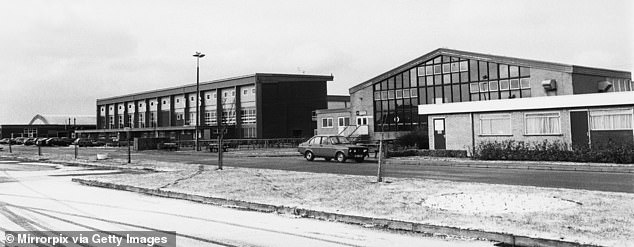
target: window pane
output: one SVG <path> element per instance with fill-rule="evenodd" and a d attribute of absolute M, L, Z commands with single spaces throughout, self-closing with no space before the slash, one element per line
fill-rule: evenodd
<path fill-rule="evenodd" d="M 534 114 L 525 114 L 525 133 L 528 134 L 561 134 L 560 125 L 560 119 L 558 113 L 538 113 Z"/>
<path fill-rule="evenodd" d="M 487 80 L 488 78 L 488 74 L 487 63 L 485 62 L 479 61 L 479 80 Z"/>
<path fill-rule="evenodd" d="M 410 81 L 410 87 L 416 87 L 418 86 L 416 73 L 415 69 L 411 69 L 410 72 L 410 77 L 409 75 Z"/>
<path fill-rule="evenodd" d="M 434 104 L 434 99 L 435 97 L 434 92 L 434 88 L 432 87 L 427 87 L 427 104 Z"/>
<path fill-rule="evenodd" d="M 451 72 L 450 68 L 450 64 L 448 63 L 446 63 L 442 65 L 443 71 L 443 73 L 449 73 Z"/>
<path fill-rule="evenodd" d="M 502 90 L 509 90 L 509 81 L 507 80 L 502 80 L 500 81 L 499 82 L 499 89 Z"/>
<path fill-rule="evenodd" d="M 480 116 L 480 133 L 483 135 L 511 135 L 511 121 L 510 114 L 484 114 Z"/>
<path fill-rule="evenodd" d="M 499 70 L 500 78 L 508 78 L 508 65 L 504 64 L 499 64 Z"/>
<path fill-rule="evenodd" d="M 530 82 L 529 78 L 524 78 L 520 79 L 520 84 L 522 89 L 529 88 L 530 88 Z"/>
<path fill-rule="evenodd" d="M 443 103 L 442 101 L 443 97 L 442 86 L 437 86 L 434 88 L 435 94 L 435 103 Z"/>
<path fill-rule="evenodd" d="M 424 76 L 425 74 L 425 67 L 421 67 L 423 66 L 417 68 L 417 72 L 418 76 Z"/>
<path fill-rule="evenodd" d="M 434 84 L 437 85 L 441 85 L 442 83 L 442 75 L 435 75 L 434 78 Z"/>
<path fill-rule="evenodd" d="M 403 94 L 403 98 L 409 98 L 410 96 L 410 90 L 408 89 L 404 89 L 402 93 Z"/>
<path fill-rule="evenodd" d="M 478 62 L 475 60 L 470 60 L 469 63 L 470 67 L 469 71 L 470 75 L 470 81 L 478 81 Z"/>
<path fill-rule="evenodd" d="M 460 82 L 467 82 L 469 81 L 469 77 L 468 72 L 461 72 L 460 75 Z"/>
<path fill-rule="evenodd" d="M 463 102 L 470 101 L 469 96 L 469 84 L 461 84 L 461 101 Z"/>
<path fill-rule="evenodd" d="M 404 88 L 410 87 L 409 86 L 410 82 L 409 75 L 409 71 L 407 72 L 402 73 L 403 87 Z"/>
<path fill-rule="evenodd" d="M 395 83 L 394 78 L 389 78 L 388 81 L 388 89 L 395 89 Z"/>
<path fill-rule="evenodd" d="M 413 98 L 418 96 L 417 92 L 417 88 L 411 88 L 410 91 L 410 96 Z"/>
<path fill-rule="evenodd" d="M 519 73 L 521 77 L 530 76 L 530 69 L 526 67 L 520 67 L 520 69 Z"/>
<path fill-rule="evenodd" d="M 452 90 L 450 85 L 447 85 L 443 87 L 444 89 L 444 103 L 451 103 L 453 98 L 452 97 Z"/>
<path fill-rule="evenodd" d="M 426 80 L 426 85 L 429 86 L 433 85 L 433 76 L 427 76 L 425 82 Z"/>
<path fill-rule="evenodd" d="M 485 92 L 489 91 L 488 82 L 480 82 L 480 92 Z"/>
<path fill-rule="evenodd" d="M 386 100 L 388 98 L 387 95 L 387 91 L 381 91 L 381 98 L 382 100 Z"/>
<path fill-rule="evenodd" d="M 433 75 L 433 66 L 427 66 L 425 67 L 426 69 L 426 75 Z"/>
<path fill-rule="evenodd" d="M 460 71 L 467 71 L 468 69 L 468 61 L 461 61 L 459 65 L 460 69 L 459 67 Z"/>
<path fill-rule="evenodd" d="M 453 98 L 452 102 L 461 102 L 460 96 L 461 97 L 460 89 L 460 85 L 458 84 L 453 84 L 452 87 L 452 98 Z"/>
<path fill-rule="evenodd" d="M 400 74 L 396 76 L 395 79 L 396 88 L 398 89 L 403 88 L 403 82 L 402 77 Z"/>
<path fill-rule="evenodd" d="M 479 87 L 478 83 L 470 83 L 470 92 L 474 93 L 479 92 Z"/>
<path fill-rule="evenodd" d="M 594 111 L 590 112 L 591 130 L 628 130 L 632 129 L 632 110 L 617 110 Z"/>
<path fill-rule="evenodd" d="M 509 67 L 510 71 L 510 77 L 518 77 L 519 75 L 519 68 L 516 66 L 511 66 Z"/>
<path fill-rule="evenodd" d="M 443 84 L 450 84 L 451 82 L 451 74 L 443 74 Z"/>
<path fill-rule="evenodd" d="M 489 84 L 489 90 L 492 91 L 498 91 L 498 81 L 490 81 Z"/>
<path fill-rule="evenodd" d="M 395 91 L 391 90 L 389 91 L 388 92 L 388 99 L 394 99 L 395 97 Z"/>
<path fill-rule="evenodd" d="M 441 63 L 441 60 L 442 62 L 441 56 L 437 56 L 439 57 L 434 58 L 433 62 L 436 63 Z"/>
<path fill-rule="evenodd" d="M 374 92 L 374 100 L 380 100 L 380 95 L 381 97 L 380 93 L 381 92 Z"/>
<path fill-rule="evenodd" d="M 434 65 L 434 74 L 440 74 L 441 72 L 441 65 Z"/>
<path fill-rule="evenodd" d="M 489 79 L 498 79 L 498 64 L 496 63 L 489 63 Z"/>
<path fill-rule="evenodd" d="M 403 91 L 401 90 L 396 90 L 396 99 L 400 99 L 403 98 Z"/>
<path fill-rule="evenodd" d="M 460 81 L 459 77 L 459 73 L 452 73 L 451 76 L 452 78 L 451 79 L 452 83 L 459 83 Z"/>
<path fill-rule="evenodd" d="M 451 72 L 459 72 L 459 64 L 458 62 L 455 62 L 451 63 Z"/>
<path fill-rule="evenodd" d="M 518 89 L 520 88 L 519 84 L 519 80 L 517 79 L 511 79 L 510 82 L 510 88 L 513 89 Z"/>

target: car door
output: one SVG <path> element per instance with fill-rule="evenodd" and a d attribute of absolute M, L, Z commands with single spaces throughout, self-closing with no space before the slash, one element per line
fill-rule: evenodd
<path fill-rule="evenodd" d="M 321 144 L 323 137 L 319 136 L 317 136 L 313 138 L 309 145 L 309 149 L 312 151 L 315 156 L 319 156 L 319 152 L 320 154 L 322 147 L 321 149 L 322 144 Z"/>

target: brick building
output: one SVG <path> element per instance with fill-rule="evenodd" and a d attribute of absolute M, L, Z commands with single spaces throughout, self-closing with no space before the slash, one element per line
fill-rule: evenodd
<path fill-rule="evenodd" d="M 430 149 L 449 149 L 468 150 L 481 141 L 510 140 L 537 142 L 545 140 L 562 142 L 578 147 L 598 147 L 613 143 L 634 143 L 634 131 L 632 127 L 634 102 L 634 86 L 629 72 L 508 57 L 446 49 L 438 49 L 350 88 L 351 106 L 346 110 L 320 112 L 318 132 L 322 131 L 324 119 L 349 116 L 350 126 L 337 126 L 338 122 L 333 122 L 333 128 L 358 129 L 359 122 L 368 121 L 367 130 L 362 133 L 342 131 L 346 135 L 367 135 L 374 141 L 382 135 L 387 139 L 393 139 L 414 129 L 426 132 Z"/>
<path fill-rule="evenodd" d="M 225 138 L 274 138 L 311 137 L 317 125 L 311 113 L 317 109 L 322 109 L 328 107 L 327 92 L 327 82 L 333 80 L 333 76 L 313 75 L 269 74 L 258 73 L 255 74 L 200 83 L 200 113 L 196 109 L 196 84 L 182 86 L 101 99 L 97 99 L 96 114 L 98 120 L 96 130 L 82 131 L 81 135 L 102 139 L 115 138 L 129 127 L 133 137 L 164 137 L 182 140 L 190 140 L 194 138 L 197 113 L 200 120 L 199 127 L 202 139 L 215 138 L 219 132 L 220 122 L 226 126 Z"/>

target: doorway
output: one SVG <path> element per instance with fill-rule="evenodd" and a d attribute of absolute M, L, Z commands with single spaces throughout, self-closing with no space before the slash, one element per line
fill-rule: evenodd
<path fill-rule="evenodd" d="M 588 123 L 588 111 L 571 111 L 570 114 L 571 136 L 573 149 L 587 149 L 590 147 L 590 143 Z"/>
<path fill-rule="evenodd" d="M 433 119 L 434 129 L 434 149 L 446 149 L 446 138 L 445 123 L 445 119 L 443 118 Z"/>

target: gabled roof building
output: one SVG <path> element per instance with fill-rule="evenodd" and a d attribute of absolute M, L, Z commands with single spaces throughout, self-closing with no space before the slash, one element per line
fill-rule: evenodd
<path fill-rule="evenodd" d="M 634 143 L 633 121 L 634 89 L 630 72 L 532 60 L 447 49 L 437 49 L 355 86 L 350 89 L 351 105 L 349 112 L 351 127 L 327 126 L 340 129 L 340 133 L 354 135 L 367 135 L 376 141 L 381 135 L 386 139 L 392 139 L 414 130 L 427 131 L 429 149 L 446 149 L 469 150 L 482 141 L 514 140 L 532 142 L 547 140 L 564 142 L 577 147 L 596 147 L 614 142 L 623 143 Z M 363 133 L 348 131 L 361 129 L 357 123 L 368 122 Z M 317 118 L 330 118 L 326 112 Z"/>

